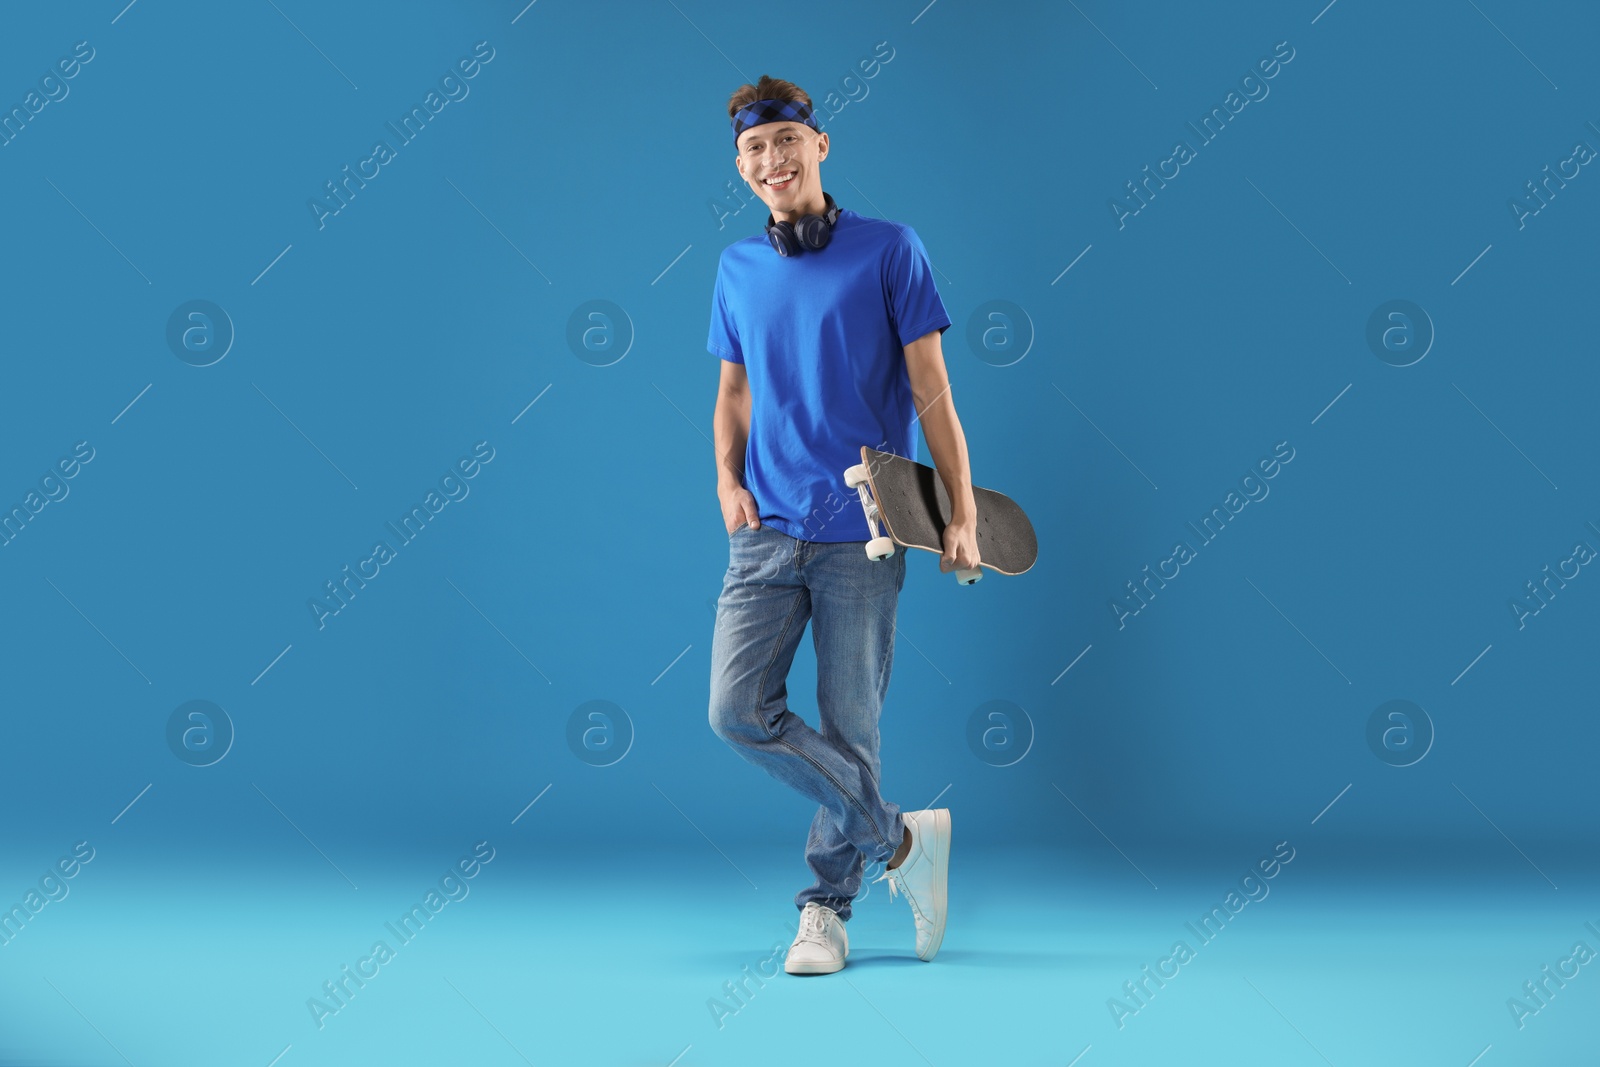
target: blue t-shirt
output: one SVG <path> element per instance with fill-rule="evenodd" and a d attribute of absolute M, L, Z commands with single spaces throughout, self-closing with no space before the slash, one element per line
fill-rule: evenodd
<path fill-rule="evenodd" d="M 762 522 L 803 540 L 829 542 L 866 540 L 870 534 L 855 492 L 845 487 L 843 471 L 860 462 L 861 445 L 916 459 L 916 412 L 902 347 L 934 330 L 944 331 L 951 323 L 935 285 L 926 251 L 912 227 L 842 209 L 825 249 L 780 257 L 763 234 L 741 239 L 721 252 L 713 297 L 708 352 L 745 366 L 752 400 L 743 485 L 753 494 Z"/>

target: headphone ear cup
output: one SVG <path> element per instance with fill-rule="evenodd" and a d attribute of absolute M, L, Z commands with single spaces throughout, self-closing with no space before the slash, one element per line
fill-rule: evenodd
<path fill-rule="evenodd" d="M 797 237 L 810 250 L 820 250 L 826 247 L 831 239 L 832 227 L 822 215 L 808 214 L 799 221 L 796 227 Z"/>
<path fill-rule="evenodd" d="M 778 254 L 786 257 L 797 254 L 801 250 L 794 229 L 788 222 L 774 222 L 769 215 L 769 220 L 766 230 L 769 242 Z"/>

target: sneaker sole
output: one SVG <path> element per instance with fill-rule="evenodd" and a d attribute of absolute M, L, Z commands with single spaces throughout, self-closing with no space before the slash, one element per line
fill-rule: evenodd
<path fill-rule="evenodd" d="M 834 963 L 820 962 L 806 962 L 791 966 L 786 961 L 785 972 L 792 975 L 811 975 L 835 973 L 843 969 L 846 961 L 840 960 Z"/>
<path fill-rule="evenodd" d="M 948 809 L 934 809 L 934 823 L 933 848 L 929 854 L 934 862 L 933 909 L 938 918 L 926 953 L 918 953 L 919 958 L 925 961 L 932 960 L 942 945 L 947 915 L 947 891 L 948 865 L 951 837 L 951 821 Z"/>

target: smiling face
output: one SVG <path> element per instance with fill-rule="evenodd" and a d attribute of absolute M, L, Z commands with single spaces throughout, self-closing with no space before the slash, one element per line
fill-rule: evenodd
<path fill-rule="evenodd" d="M 775 220 L 793 222 L 808 213 L 821 214 L 825 208 L 819 165 L 828 153 L 828 134 L 816 132 L 802 123 L 786 121 L 761 124 L 744 131 L 739 137 L 736 166 L 743 178 L 766 204 Z"/>

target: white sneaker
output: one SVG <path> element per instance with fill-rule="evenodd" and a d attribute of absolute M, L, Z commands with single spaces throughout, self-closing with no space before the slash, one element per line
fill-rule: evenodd
<path fill-rule="evenodd" d="M 912 812 L 902 812 L 902 817 L 911 835 L 910 849 L 900 865 L 883 873 L 875 882 L 888 879 L 890 899 L 894 898 L 897 889 L 906 897 L 913 911 L 916 928 L 916 955 L 924 961 L 932 960 L 941 947 L 946 923 L 948 863 L 951 839 L 951 820 L 949 809 L 928 809 Z"/>
<path fill-rule="evenodd" d="M 798 933 L 786 956 L 785 971 L 791 974 L 824 974 L 836 972 L 843 968 L 849 951 L 845 923 L 838 919 L 837 912 L 812 900 L 806 904 L 801 913 Z"/>

